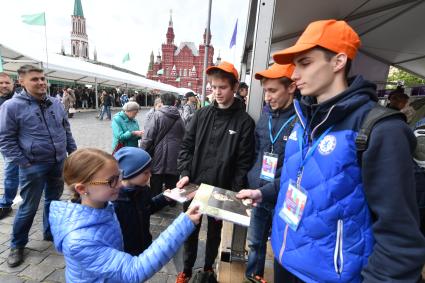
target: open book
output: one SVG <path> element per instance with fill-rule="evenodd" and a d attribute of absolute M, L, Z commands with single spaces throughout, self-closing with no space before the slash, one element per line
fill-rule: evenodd
<path fill-rule="evenodd" d="M 243 200 L 236 198 L 236 192 L 231 191 L 212 186 L 205 184 L 201 184 L 190 206 L 199 205 L 201 213 L 207 214 L 207 215 L 244 226 L 249 226 L 250 222 L 251 211 L 253 207 L 251 199 L 245 199 Z"/>
<path fill-rule="evenodd" d="M 163 195 L 167 197 L 180 203 L 183 203 L 192 199 L 194 196 L 199 187 L 200 186 L 192 183 L 189 183 L 189 184 L 183 187 L 182 189 L 176 188 L 169 190 L 164 190 Z"/>

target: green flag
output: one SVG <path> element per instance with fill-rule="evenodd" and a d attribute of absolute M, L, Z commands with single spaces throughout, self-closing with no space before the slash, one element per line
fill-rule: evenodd
<path fill-rule="evenodd" d="M 122 61 L 122 63 L 126 63 L 125 62 L 130 60 L 130 56 L 128 52 L 124 57 Z"/>
<path fill-rule="evenodd" d="M 42 13 L 27 15 L 22 15 L 22 21 L 27 24 L 32 25 L 46 26 L 45 12 Z"/>

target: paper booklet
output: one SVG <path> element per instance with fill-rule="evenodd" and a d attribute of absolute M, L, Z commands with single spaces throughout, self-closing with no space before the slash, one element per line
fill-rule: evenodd
<path fill-rule="evenodd" d="M 235 192 L 223 189 L 205 184 L 201 184 L 190 206 L 199 205 L 201 213 L 208 214 L 206 215 L 227 221 L 244 226 L 249 226 L 250 222 L 251 211 L 253 207 L 251 199 L 245 199 L 243 200 L 236 198 L 237 191 Z"/>
<path fill-rule="evenodd" d="M 183 203 L 187 201 L 192 199 L 199 187 L 200 186 L 192 183 L 189 183 L 189 184 L 183 187 L 182 189 L 176 188 L 169 190 L 164 191 L 163 194 L 165 196 L 180 203 Z"/>

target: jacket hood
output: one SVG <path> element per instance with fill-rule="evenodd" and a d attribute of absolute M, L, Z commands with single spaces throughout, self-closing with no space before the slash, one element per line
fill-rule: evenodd
<path fill-rule="evenodd" d="M 305 128 L 306 124 L 306 118 L 311 124 L 306 126 L 311 129 L 320 123 L 324 121 L 326 116 L 326 121 L 320 126 L 321 129 L 326 128 L 339 122 L 361 106 L 371 101 L 378 101 L 378 98 L 376 94 L 376 85 L 368 81 L 364 80 L 362 76 L 357 76 L 349 80 L 349 85 L 347 89 L 333 98 L 317 105 L 316 97 L 307 96 L 303 96 L 300 101 L 295 102 L 296 109 L 300 109 L 302 113 L 301 119 Z M 327 116 L 327 115 L 330 110 L 332 115 Z"/>
<path fill-rule="evenodd" d="M 177 108 L 178 107 L 165 105 L 163 106 L 156 111 L 158 111 L 162 113 L 168 117 L 173 119 L 174 120 L 178 119 L 180 116 L 180 114 Z"/>
<path fill-rule="evenodd" d="M 26 92 L 26 90 L 25 89 L 20 92 L 16 92 L 14 95 L 14 97 L 20 99 L 25 100 L 31 102 L 38 102 L 38 100 Z"/>
<path fill-rule="evenodd" d="M 66 236 L 73 231 L 88 227 L 109 223 L 115 218 L 115 212 L 112 204 L 110 203 L 103 209 L 97 209 L 76 203 L 60 201 L 53 201 L 50 206 L 50 213 L 49 220 L 51 227 L 52 233 L 54 236 L 54 242 L 56 249 L 60 252 L 62 252 L 62 244 Z"/>

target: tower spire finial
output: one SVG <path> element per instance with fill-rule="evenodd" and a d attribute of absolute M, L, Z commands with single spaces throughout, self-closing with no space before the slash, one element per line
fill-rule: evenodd
<path fill-rule="evenodd" d="M 172 27 L 173 26 L 172 15 L 172 9 L 170 9 L 170 16 L 169 23 L 169 27 Z"/>

